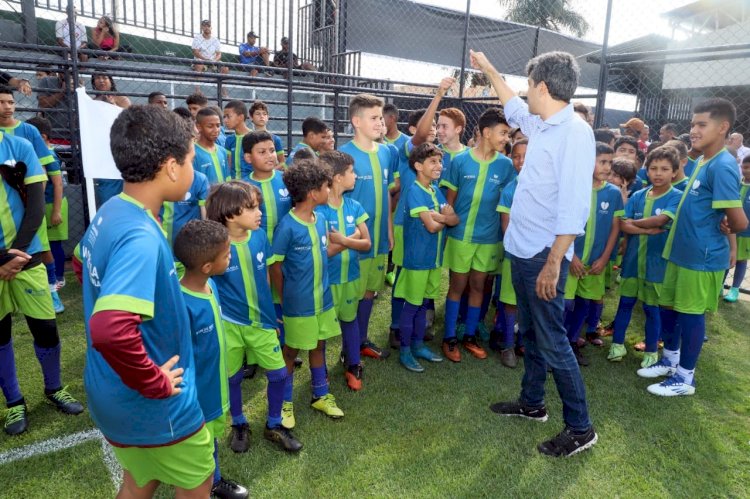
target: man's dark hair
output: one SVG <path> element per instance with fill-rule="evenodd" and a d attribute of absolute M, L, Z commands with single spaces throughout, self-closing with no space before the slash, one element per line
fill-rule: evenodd
<path fill-rule="evenodd" d="M 343 175 L 348 169 L 348 168 L 354 164 L 354 160 L 352 156 L 344 152 L 335 150 L 333 151 L 325 151 L 319 156 L 319 160 L 323 162 L 331 167 L 333 175 Z M 295 161 L 297 157 L 295 153 Z"/>
<path fill-rule="evenodd" d="M 306 159 L 294 163 L 283 172 L 283 180 L 294 203 L 299 203 L 305 201 L 309 192 L 319 189 L 325 184 L 330 185 L 333 177 L 331 167 L 314 159 Z"/>
<path fill-rule="evenodd" d="M 202 106 L 208 105 L 208 100 L 206 96 L 201 93 L 196 93 L 189 95 L 186 99 L 186 103 L 188 106 L 194 104 Z"/>
<path fill-rule="evenodd" d="M 231 100 L 226 104 L 224 109 L 231 109 L 234 113 L 240 115 L 247 120 L 248 114 L 247 108 L 243 101 L 237 100 Z"/>
<path fill-rule="evenodd" d="M 675 137 L 676 138 L 678 134 L 677 132 L 678 130 L 678 126 L 674 123 L 667 123 L 662 126 L 662 129 L 672 132 Z"/>
<path fill-rule="evenodd" d="M 303 136 L 307 136 L 310 133 L 314 133 L 318 134 L 321 133 L 326 132 L 329 128 L 326 123 L 318 118 L 312 117 L 308 117 L 303 120 L 302 126 L 302 130 Z"/>
<path fill-rule="evenodd" d="M 205 264 L 214 261 L 226 247 L 229 241 L 229 236 L 227 228 L 218 222 L 211 220 L 190 220 L 184 225 L 175 238 L 173 246 L 174 256 L 189 270 L 196 270 Z"/>
<path fill-rule="evenodd" d="M 179 106 L 174 109 L 173 112 L 179 116 L 189 121 L 192 121 L 192 115 L 189 110 L 189 109 L 183 106 Z"/>
<path fill-rule="evenodd" d="M 425 108 L 419 109 L 413 111 L 409 113 L 408 118 L 407 127 L 416 127 L 421 119 L 425 114 L 426 110 Z"/>
<path fill-rule="evenodd" d="M 197 113 L 195 118 L 197 123 L 200 123 L 204 118 L 211 117 L 217 117 L 221 122 L 221 117 L 217 111 L 210 107 L 205 107 L 207 108 L 200 109 Z"/>
<path fill-rule="evenodd" d="M 556 51 L 542 54 L 530 60 L 526 67 L 527 76 L 532 80 L 535 86 L 544 81 L 552 98 L 560 101 L 569 102 L 573 96 L 576 90 L 580 73 L 580 68 L 575 58 L 571 53 Z"/>
<path fill-rule="evenodd" d="M 172 112 L 153 106 L 133 106 L 122 111 L 115 120 L 110 131 L 110 148 L 117 168 L 126 182 L 137 183 L 153 180 L 166 160 L 173 158 L 181 165 L 190 151 L 193 138 L 192 126 Z"/>
<path fill-rule="evenodd" d="M 694 107 L 693 114 L 709 113 L 710 118 L 719 121 L 727 121 L 729 124 L 727 135 L 729 134 L 736 120 L 736 108 L 731 102 L 726 99 L 720 98 L 710 98 L 699 103 Z"/>
<path fill-rule="evenodd" d="M 40 116 L 36 116 L 26 120 L 26 123 L 35 127 L 40 133 L 40 134 L 49 138 L 53 129 L 49 120 Z"/>
<path fill-rule="evenodd" d="M 152 104 L 156 97 L 160 96 L 164 96 L 166 99 L 166 95 L 164 93 L 157 91 L 153 92 L 151 92 L 148 96 L 148 103 L 151 104 Z"/>
<path fill-rule="evenodd" d="M 589 108 L 584 104 L 581 102 L 575 102 L 574 105 L 574 112 L 584 114 L 586 118 L 584 118 L 588 121 L 591 112 Z"/>
<path fill-rule="evenodd" d="M 692 146 L 692 144 L 689 133 L 683 133 L 685 134 L 681 134 L 675 139 L 682 141 L 686 146 L 689 150 Z"/>
<path fill-rule="evenodd" d="M 416 147 L 409 155 L 409 165 L 412 170 L 416 171 L 415 164 L 419 163 L 423 164 L 426 159 L 437 156 L 442 158 L 443 154 L 442 150 L 434 144 L 427 142 L 425 142 Z"/>
<path fill-rule="evenodd" d="M 390 115 L 395 116 L 397 119 L 399 115 L 399 111 L 398 109 L 394 104 L 390 103 L 383 105 L 383 109 L 382 111 L 384 116 L 386 115 Z"/>
<path fill-rule="evenodd" d="M 273 143 L 273 138 L 270 133 L 263 131 L 254 131 L 245 135 L 242 139 L 242 147 L 243 153 L 248 154 L 252 153 L 252 148 L 257 144 L 262 142 L 269 141 Z"/>
<path fill-rule="evenodd" d="M 262 196 L 260 190 L 247 182 L 240 180 L 230 180 L 230 181 L 214 185 L 211 189 L 208 197 L 206 201 L 206 215 L 207 219 L 215 221 L 226 226 L 227 220 L 240 215 L 244 209 L 252 209 L 262 204 Z"/>
<path fill-rule="evenodd" d="M 480 135 L 485 128 L 492 128 L 498 125 L 509 125 L 506 119 L 503 111 L 499 108 L 489 108 L 483 112 L 478 121 L 478 127 L 480 131 Z"/>
<path fill-rule="evenodd" d="M 614 153 L 614 149 L 606 143 L 602 142 L 596 142 L 596 156 L 597 156 L 605 154 L 612 154 Z"/>
<path fill-rule="evenodd" d="M 654 160 L 665 160 L 669 161 L 673 171 L 677 171 L 679 169 L 680 161 L 680 156 L 678 150 L 670 146 L 660 146 L 651 151 L 646 158 L 645 163 L 647 169 Z"/>
<path fill-rule="evenodd" d="M 623 144 L 627 144 L 632 146 L 637 151 L 639 150 L 638 141 L 634 137 L 622 135 L 624 136 L 620 136 L 615 142 L 614 149 L 615 152 Z"/>
<path fill-rule="evenodd" d="M 599 142 L 603 142 L 607 144 L 611 144 L 611 141 L 615 139 L 615 134 L 610 129 L 603 128 L 598 129 L 594 130 L 594 135 L 595 141 Z"/>

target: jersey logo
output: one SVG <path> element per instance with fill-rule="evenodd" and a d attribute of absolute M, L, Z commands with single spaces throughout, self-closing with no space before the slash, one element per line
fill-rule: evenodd
<path fill-rule="evenodd" d="M 655 211 L 655 215 L 658 216 L 662 213 L 662 209 L 658 208 Z"/>
<path fill-rule="evenodd" d="M 693 183 L 692 188 L 692 190 L 698 190 L 701 184 L 701 182 L 700 181 L 696 179 Z"/>
<path fill-rule="evenodd" d="M 191 199 L 192 195 L 190 191 L 187 191 L 184 198 L 184 201 L 187 201 Z"/>
<path fill-rule="evenodd" d="M 264 253 L 262 252 L 260 252 L 256 254 L 256 258 L 260 264 L 261 263 L 262 263 L 264 257 Z"/>
<path fill-rule="evenodd" d="M 354 222 L 354 217 L 350 215 L 349 214 L 346 218 L 346 221 L 351 224 L 352 223 Z"/>
<path fill-rule="evenodd" d="M 600 204 L 602 211 L 607 211 L 611 203 L 604 201 L 600 203 Z"/>
<path fill-rule="evenodd" d="M 327 242 L 327 238 L 324 234 L 322 237 L 321 235 L 321 241 L 323 246 L 325 247 Z"/>
<path fill-rule="evenodd" d="M 284 188 L 282 188 L 278 190 L 279 195 L 282 197 L 288 197 L 289 195 L 288 189 Z"/>
<path fill-rule="evenodd" d="M 384 181 L 388 182 L 387 181 L 388 173 L 388 169 L 384 169 L 383 172 Z"/>

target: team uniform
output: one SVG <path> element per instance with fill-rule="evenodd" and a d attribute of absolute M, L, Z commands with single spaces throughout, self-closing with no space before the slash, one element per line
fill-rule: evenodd
<path fill-rule="evenodd" d="M 202 173 L 208 178 L 209 184 L 213 185 L 224 182 L 231 179 L 228 162 L 228 153 L 221 145 L 215 145 L 214 151 L 209 151 L 195 142 L 195 156 L 193 162 L 194 170 Z"/>
<path fill-rule="evenodd" d="M 207 177 L 199 171 L 195 171 L 193 181 L 190 188 L 181 201 L 173 202 L 165 202 L 160 212 L 160 219 L 170 245 L 173 245 L 175 238 L 182 228 L 189 220 L 201 220 L 201 207 L 205 206 L 209 190 L 209 183 Z"/>
<path fill-rule="evenodd" d="M 399 131 L 396 139 L 391 140 L 386 136 L 384 139 L 385 143 L 392 145 L 399 151 L 401 151 L 405 144 L 411 137 Z"/>
<path fill-rule="evenodd" d="M 689 177 L 685 177 L 685 178 L 679 181 L 675 182 L 672 183 L 672 187 L 676 189 L 681 192 L 684 192 L 688 185 Z"/>
<path fill-rule="evenodd" d="M 684 170 L 685 175 L 689 178 L 691 177 L 697 165 L 700 158 L 695 158 L 688 157 L 688 160 Z"/>
<path fill-rule="evenodd" d="M 736 257 L 737 261 L 743 261 L 750 260 L 750 227 L 744 231 L 737 234 L 737 253 Z M 740 189 L 740 197 L 745 214 L 750 219 L 750 185 L 743 182 Z"/>
<path fill-rule="evenodd" d="M 240 180 L 247 180 L 253 170 L 252 165 L 245 161 L 242 145 L 242 140 L 244 135 L 235 134 L 227 136 L 224 146 L 228 153 L 228 158 L 230 171 L 232 178 Z"/>
<path fill-rule="evenodd" d="M 398 165 L 393 174 L 394 179 L 398 177 L 400 184 L 400 193 L 396 208 L 393 213 L 393 223 L 394 243 L 391 255 L 391 259 L 394 265 L 401 267 L 403 263 L 404 251 L 404 239 L 403 235 L 404 215 L 403 205 L 409 189 L 416 180 L 416 174 L 409 165 L 409 157 L 414 147 L 410 137 L 402 134 L 397 141 L 389 145 L 395 147 L 398 160 Z M 399 140 L 401 144 L 399 148 L 395 145 Z"/>
<path fill-rule="evenodd" d="M 257 187 L 261 192 L 263 200 L 261 208 L 261 223 L 260 227 L 266 232 L 269 242 L 273 242 L 274 233 L 279 222 L 291 209 L 292 203 L 289 193 L 283 181 L 283 173 L 275 169 L 270 178 L 262 180 L 255 179 L 253 173 L 246 179 L 249 183 Z"/>
<path fill-rule="evenodd" d="M 310 150 L 317 157 L 317 153 L 307 144 L 303 140 L 294 146 L 290 152 L 287 158 L 286 163 L 288 165 L 292 165 L 293 159 L 297 151 L 301 149 L 306 148 Z"/>
<path fill-rule="evenodd" d="M 509 258 L 504 258 L 502 264 L 500 294 L 499 298 L 501 302 L 510 305 L 517 305 L 515 291 L 512 284 L 511 269 L 511 263 Z M 503 190 L 496 209 L 497 213 L 504 213 L 510 215 L 511 208 L 513 199 L 518 182 L 516 177 Z"/>
<path fill-rule="evenodd" d="M 442 164 L 443 169 L 442 170 L 440 180 L 447 179 L 449 178 L 449 173 L 454 159 L 459 155 L 463 153 L 469 149 L 468 147 L 462 144 L 460 149 L 456 151 L 451 150 L 446 148 L 444 145 L 441 144 L 437 146 L 443 151 Z M 448 187 L 443 187 L 445 195 L 445 190 Z"/>

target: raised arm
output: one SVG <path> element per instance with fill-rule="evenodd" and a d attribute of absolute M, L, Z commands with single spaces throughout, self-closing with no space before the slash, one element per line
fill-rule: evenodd
<path fill-rule="evenodd" d="M 442 79 L 437 89 L 436 93 L 426 111 L 417 124 L 416 130 L 411 140 L 415 147 L 425 142 L 430 134 L 431 128 L 434 123 L 435 117 L 439 104 L 443 97 L 456 81 L 451 77 L 447 77 Z"/>

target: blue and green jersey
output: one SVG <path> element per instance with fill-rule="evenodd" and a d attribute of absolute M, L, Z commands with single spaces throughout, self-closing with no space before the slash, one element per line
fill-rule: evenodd
<path fill-rule="evenodd" d="M 750 219 L 750 184 L 742 182 L 740 189 L 740 197 L 745 215 Z M 750 238 L 750 226 L 742 232 L 738 233 L 736 237 L 743 237 Z"/>
<path fill-rule="evenodd" d="M 602 256 L 610 234 L 615 217 L 621 217 L 624 213 L 621 191 L 614 185 L 604 182 L 602 186 L 593 188 L 592 190 L 589 216 L 585 228 L 585 234 L 576 238 L 574 244 L 575 255 L 586 265 L 590 265 Z"/>
<path fill-rule="evenodd" d="M 261 180 L 255 179 L 253 173 L 246 179 L 249 183 L 256 186 L 261 192 L 263 202 L 261 208 L 261 227 L 266 233 L 270 242 L 272 243 L 275 230 L 279 222 L 288 212 L 291 209 L 292 203 L 290 195 L 283 181 L 283 173 L 274 169 L 272 176 L 267 179 Z"/>
<path fill-rule="evenodd" d="M 245 161 L 242 146 L 242 140 L 244 135 L 235 134 L 233 135 L 228 135 L 224 146 L 228 153 L 228 158 L 230 171 L 232 178 L 240 180 L 247 180 L 253 169 L 251 164 Z"/>
<path fill-rule="evenodd" d="M 210 184 L 212 185 L 224 182 L 231 179 L 228 162 L 228 153 L 223 147 L 216 145 L 213 151 L 209 151 L 196 143 L 195 146 L 195 156 L 193 162 L 194 170 L 202 173 L 207 177 Z"/>
<path fill-rule="evenodd" d="M 171 245 L 174 245 L 174 239 L 182 228 L 189 220 L 201 220 L 201 207 L 205 205 L 209 190 L 209 183 L 207 177 L 200 172 L 194 170 L 194 178 L 190 188 L 181 201 L 173 202 L 164 202 L 160 214 L 163 228 Z"/>
<path fill-rule="evenodd" d="M 326 220 L 329 229 L 334 229 L 343 235 L 348 237 L 354 234 L 358 225 L 365 222 L 369 217 L 360 204 L 356 200 L 344 197 L 340 206 L 336 207 L 329 203 L 316 208 L 316 213 Z M 328 256 L 328 264 L 329 282 L 332 286 L 357 280 L 360 276 L 359 265 L 359 252 L 347 248 L 333 256 Z"/>
<path fill-rule="evenodd" d="M 404 256 L 403 265 L 404 269 L 421 270 L 428 270 L 438 268 L 442 266 L 445 243 L 445 228 L 433 234 L 425 228 L 420 216 L 422 212 L 432 211 L 439 212 L 448 203 L 440 189 L 433 185 L 426 187 L 417 181 L 412 183 L 411 187 L 407 190 L 403 208 L 404 212 Z"/>

